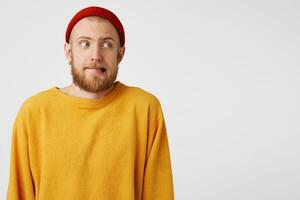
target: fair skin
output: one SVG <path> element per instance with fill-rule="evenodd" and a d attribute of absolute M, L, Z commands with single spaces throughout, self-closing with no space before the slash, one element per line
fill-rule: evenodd
<path fill-rule="evenodd" d="M 118 33 L 114 26 L 109 21 L 102 18 L 92 16 L 94 17 L 87 17 L 80 20 L 74 27 L 71 34 L 69 43 L 65 43 L 64 48 L 66 57 L 72 68 L 73 83 L 60 89 L 64 93 L 71 96 L 89 99 L 98 99 L 103 97 L 112 91 L 115 85 L 114 83 L 118 70 L 118 66 L 124 55 L 125 47 L 120 47 L 120 42 Z"/>

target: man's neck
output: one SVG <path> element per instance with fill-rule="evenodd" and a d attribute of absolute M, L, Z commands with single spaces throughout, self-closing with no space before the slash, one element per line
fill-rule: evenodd
<path fill-rule="evenodd" d="M 110 88 L 109 88 L 102 91 L 96 93 L 90 92 L 88 92 L 82 89 L 73 83 L 71 85 L 61 88 L 59 88 L 62 92 L 70 96 L 83 98 L 88 99 L 98 99 L 102 98 L 112 91 L 114 88 L 116 84 L 115 82 Z"/>

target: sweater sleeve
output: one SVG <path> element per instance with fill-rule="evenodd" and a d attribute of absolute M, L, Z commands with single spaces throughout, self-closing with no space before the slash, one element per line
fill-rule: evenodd
<path fill-rule="evenodd" d="M 174 198 L 173 182 L 171 164 L 170 154 L 166 127 L 162 111 L 159 103 L 157 107 L 154 112 L 154 119 L 150 120 L 150 130 L 148 143 L 147 154 L 147 160 L 144 174 L 143 193 L 143 200 L 173 200 Z"/>
<path fill-rule="evenodd" d="M 35 195 L 34 194 L 34 186 L 30 168 L 28 149 L 28 134 L 26 122 L 24 118 L 22 109 L 18 114 L 14 123 L 11 141 L 11 151 L 10 170 L 9 181 L 7 195 L 7 200 L 33 200 Z"/>

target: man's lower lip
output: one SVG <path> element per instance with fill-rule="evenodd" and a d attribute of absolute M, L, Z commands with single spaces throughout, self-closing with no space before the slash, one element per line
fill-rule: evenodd
<path fill-rule="evenodd" d="M 97 74 L 103 74 L 107 71 L 102 71 L 101 69 L 97 69 L 87 68 L 87 69 L 92 71 Z"/>

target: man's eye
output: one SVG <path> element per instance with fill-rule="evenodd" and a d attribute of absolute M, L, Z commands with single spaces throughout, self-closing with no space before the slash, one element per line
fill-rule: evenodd
<path fill-rule="evenodd" d="M 80 44 L 80 46 L 85 47 L 83 48 L 89 47 L 89 42 L 85 41 L 81 41 Z"/>
<path fill-rule="evenodd" d="M 108 42 L 103 42 L 102 44 L 102 48 L 112 48 L 113 47 L 112 43 Z"/>

